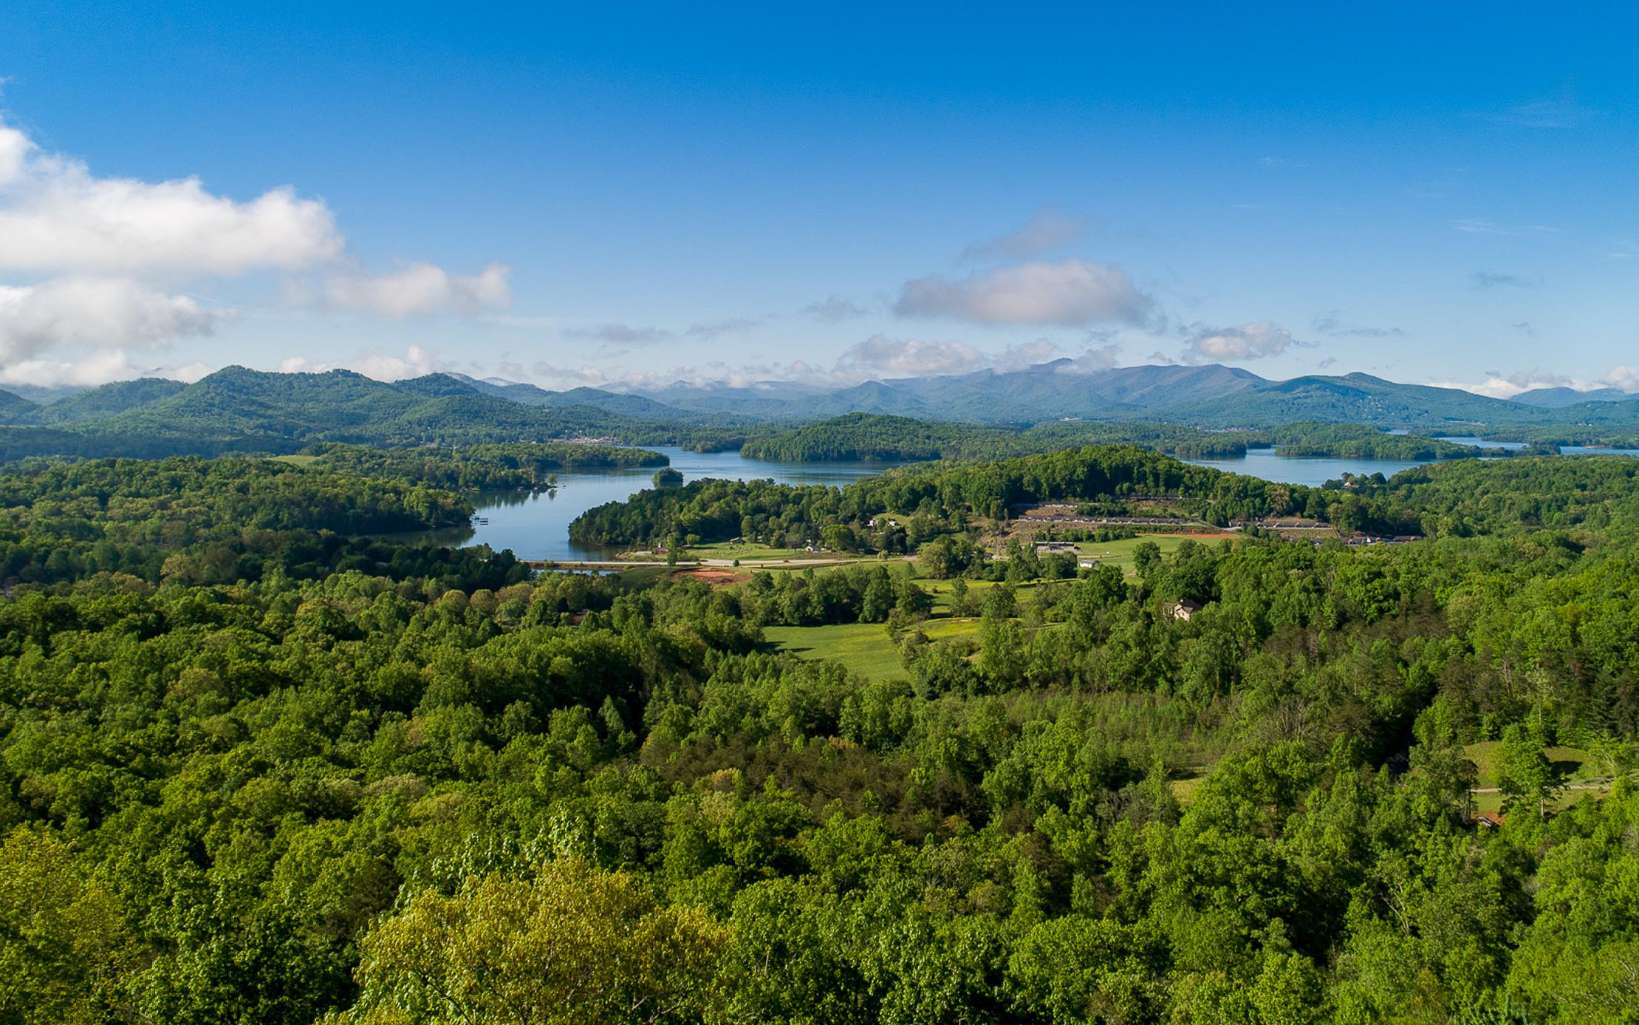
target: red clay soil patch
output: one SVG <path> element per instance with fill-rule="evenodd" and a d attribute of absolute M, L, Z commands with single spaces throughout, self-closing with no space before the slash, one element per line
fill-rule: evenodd
<path fill-rule="evenodd" d="M 725 569 L 713 568 L 693 568 L 679 571 L 676 575 L 703 581 L 714 586 L 724 586 L 744 582 L 750 579 L 750 574 L 740 573 Z"/>

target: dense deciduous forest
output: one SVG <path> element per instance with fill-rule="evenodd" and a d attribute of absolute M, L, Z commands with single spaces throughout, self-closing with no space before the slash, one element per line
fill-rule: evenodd
<path fill-rule="evenodd" d="M 294 464 L 238 458 L 30 465 L 0 478 L 7 564 L 0 636 L 0 1022 L 341 1023 L 551 1022 L 808 1023 L 1628 1022 L 1639 1003 L 1639 788 L 1639 618 L 1639 463 L 1620 459 L 1460 460 L 1345 489 L 1294 489 L 1187 466 L 1139 448 L 1089 448 L 993 463 L 914 468 L 837 490 L 699 481 L 596 512 L 580 529 L 623 538 L 859 528 L 888 511 L 903 516 L 897 544 L 922 560 L 746 575 L 722 586 L 682 577 L 525 575 L 509 556 L 363 540 L 356 533 L 465 518 L 461 468 L 428 468 L 429 453 Z M 1069 565 L 1014 547 L 1001 574 L 975 550 L 971 523 L 1035 499 L 1133 500 L 1161 495 L 1223 520 L 1285 511 L 1416 523 L 1429 540 L 1373 548 L 1262 536 L 1139 549 L 1133 570 Z M 770 649 L 763 628 L 853 622 L 893 637 L 903 672 L 877 680 Z M 934 637 L 924 574 L 959 580 L 971 635 Z M 1476 741 L 1496 751 L 1501 823 L 1476 822 Z M 1597 789 L 1573 801 L 1556 762 L 1572 746 L 1597 764 Z"/>
<path fill-rule="evenodd" d="M 1150 450 L 1127 446 L 1093 446 L 993 462 L 945 463 L 898 469 L 840 488 L 704 479 L 677 489 L 655 490 L 589 510 L 571 525 L 571 537 L 586 544 L 617 545 L 691 538 L 710 542 L 741 536 L 795 544 L 821 537 L 827 525 L 845 526 L 877 550 L 902 551 L 940 533 L 961 530 L 971 517 L 1004 518 L 1025 503 L 1103 498 L 1129 500 L 1161 499 L 1177 511 L 1218 525 L 1270 516 L 1303 515 L 1334 523 L 1346 530 L 1368 528 L 1395 534 L 1401 526 L 1393 505 L 1366 500 L 1354 490 L 1313 488 L 1275 483 L 1183 463 Z"/>
<path fill-rule="evenodd" d="M 1288 424 L 1269 430 L 1205 430 L 1177 424 L 1112 421 L 1052 421 L 1014 430 L 993 426 L 920 420 L 904 417 L 857 413 L 798 426 L 753 431 L 745 441 L 741 453 L 750 458 L 798 462 L 849 460 L 886 461 L 950 459 L 991 459 L 1048 452 L 1092 444 L 1135 444 L 1181 458 L 1209 459 L 1243 457 L 1248 448 L 1270 447 L 1287 456 L 1429 461 L 1482 455 L 1478 447 L 1408 434 L 1392 434 L 1366 425 L 1311 422 Z M 1486 455 L 1508 454 L 1503 450 L 1487 450 Z"/>
<path fill-rule="evenodd" d="M 317 465 L 363 476 L 409 480 L 453 491 L 468 492 L 504 489 L 541 489 L 552 484 L 558 471 L 635 467 L 665 467 L 669 461 L 662 453 L 598 444 L 557 442 L 553 443 L 476 444 L 457 449 L 443 448 L 387 449 L 360 446 L 322 445 L 313 449 Z"/>

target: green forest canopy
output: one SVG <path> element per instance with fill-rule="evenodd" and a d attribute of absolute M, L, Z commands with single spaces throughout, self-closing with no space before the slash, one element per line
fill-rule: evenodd
<path fill-rule="evenodd" d="M 1636 1004 L 1639 720 L 1639 495 L 1631 459 L 1464 460 L 1407 473 L 1352 499 L 1435 527 L 1420 544 L 1351 548 L 1252 536 L 1144 556 L 1132 580 L 1105 566 L 1020 591 L 989 586 L 974 636 L 930 642 L 918 627 L 928 598 L 905 570 L 869 564 L 832 573 L 761 574 L 736 585 L 547 574 L 528 580 L 506 556 L 351 541 L 345 532 L 391 521 L 432 525 L 467 513 L 461 496 L 406 479 L 245 458 L 52 465 L 0 476 L 9 552 L 38 574 L 7 573 L 0 642 L 0 1021 L 221 1023 L 668 1022 L 1626 1022 Z M 838 492 L 777 491 L 757 499 L 812 519 L 916 499 L 957 538 L 966 512 L 1020 495 L 1172 489 L 1200 501 L 1273 502 L 1274 492 L 1132 448 L 904 473 Z M 762 626 L 852 620 L 896 631 L 905 672 L 878 684 L 766 650 Z M 1470 743 L 1494 746 L 1504 823 L 1476 826 Z M 1561 790 L 1560 751 L 1596 765 L 1596 791 Z M 296 553 L 328 544 L 357 566 L 337 569 Z"/>

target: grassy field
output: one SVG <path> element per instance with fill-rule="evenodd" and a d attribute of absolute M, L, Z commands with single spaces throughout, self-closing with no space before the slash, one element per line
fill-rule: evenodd
<path fill-rule="evenodd" d="M 271 456 L 272 460 L 298 466 L 304 466 L 309 465 L 319 459 L 319 456 L 308 454 L 290 454 L 290 455 Z"/>
<path fill-rule="evenodd" d="M 874 681 L 892 678 L 903 674 L 898 655 L 884 623 L 868 624 L 846 624 L 811 627 L 770 626 L 764 628 L 764 636 L 773 647 L 805 659 L 829 659 L 839 661 L 850 670 Z"/>
<path fill-rule="evenodd" d="M 951 613 L 950 597 L 954 580 L 918 577 L 913 580 L 918 586 L 932 595 L 934 599 L 933 613 L 934 617 L 947 616 Z M 982 602 L 985 591 L 997 585 L 997 581 L 968 580 L 969 593 L 977 600 Z M 1033 581 L 1013 585 L 1016 595 L 1020 598 L 1038 586 L 1040 582 Z"/>
<path fill-rule="evenodd" d="M 1134 553 L 1139 545 L 1147 541 L 1155 543 L 1163 555 L 1170 555 L 1187 539 L 1187 535 L 1151 534 L 1138 537 L 1105 542 L 1082 542 L 1077 544 L 1078 554 L 1082 557 L 1089 557 L 1117 566 L 1127 575 L 1134 574 Z"/>
<path fill-rule="evenodd" d="M 1565 787 L 1550 805 L 1555 811 L 1586 797 L 1602 798 L 1609 790 L 1608 784 L 1593 784 L 1588 782 L 1599 774 L 1588 752 L 1577 747 L 1549 747 L 1543 752 L 1556 770 Z M 1476 791 L 1473 796 L 1476 811 L 1480 813 L 1497 812 L 1501 810 L 1502 796 L 1497 791 L 1501 758 L 1501 741 L 1488 741 L 1465 745 L 1464 754 L 1477 768 Z"/>
<path fill-rule="evenodd" d="M 764 628 L 764 636 L 772 647 L 805 659 L 826 659 L 838 661 L 850 670 L 874 682 L 905 676 L 898 653 L 885 624 L 847 624 L 807 627 L 772 626 Z M 975 633 L 979 627 L 977 618 L 932 618 L 920 626 L 929 639 L 939 640 Z"/>
<path fill-rule="evenodd" d="M 900 677 L 904 672 L 895 646 L 883 624 L 846 624 L 816 627 L 766 627 L 764 633 L 771 646 L 806 659 L 834 659 L 871 680 Z M 920 626 L 924 634 L 935 640 L 977 633 L 978 619 L 951 617 L 951 580 L 916 577 L 915 582 L 934 597 L 932 617 Z M 1155 542 L 1164 554 L 1174 552 L 1187 537 L 1183 535 L 1148 535 L 1142 537 L 1102 543 L 1090 542 L 1077 545 L 1082 553 L 1120 567 L 1130 575 L 1133 571 L 1133 551 L 1146 540 Z M 731 545 L 726 543 L 694 547 L 687 551 L 688 558 L 741 559 L 744 566 L 756 567 L 759 562 L 810 555 L 758 545 Z M 968 586 L 973 597 L 982 603 L 984 592 L 998 584 L 994 582 L 968 580 Z M 1013 585 L 1021 599 L 1041 583 L 1030 582 Z M 775 565 L 757 568 L 780 569 Z"/>

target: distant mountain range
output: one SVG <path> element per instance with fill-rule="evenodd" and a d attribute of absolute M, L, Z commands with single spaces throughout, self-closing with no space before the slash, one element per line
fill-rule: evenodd
<path fill-rule="evenodd" d="M 1634 394 L 1610 387 L 1580 391 L 1567 387 L 1549 387 L 1529 390 L 1513 396 L 1512 401 L 1545 408 L 1562 408 L 1588 402 L 1624 402 L 1635 398 Z"/>
<path fill-rule="evenodd" d="M 1271 381 L 1244 369 L 1221 366 L 1140 366 L 1084 372 L 1067 359 L 1021 369 L 881 380 L 832 389 L 782 382 L 745 387 L 677 385 L 639 393 L 583 388 L 553 391 L 530 384 L 441 373 L 388 384 L 342 370 L 316 374 L 279 374 L 229 367 L 193 383 L 141 378 L 73 392 L 34 393 L 39 400 L 0 390 L 0 459 L 33 454 L 150 454 L 246 450 L 291 451 L 317 441 L 405 444 L 596 437 L 655 443 L 708 431 L 726 437 L 757 422 L 822 419 L 854 412 L 999 425 L 1078 419 L 1178 423 L 1207 428 L 1265 428 L 1301 421 L 1356 423 L 1428 433 L 1462 434 L 1482 430 L 1639 433 L 1639 397 L 1615 390 L 1537 389 L 1507 401 L 1449 388 L 1401 384 L 1361 373 Z"/>
<path fill-rule="evenodd" d="M 182 453 L 210 454 L 231 451 L 291 451 L 319 441 L 386 444 L 459 443 L 501 440 L 552 440 L 576 437 L 638 437 L 648 422 L 614 410 L 655 407 L 648 399 L 603 393 L 582 396 L 586 401 L 525 386 L 499 386 L 437 374 L 390 384 L 342 370 L 316 374 L 280 374 L 228 367 L 191 384 L 155 379 L 118 382 L 40 404 L 0 390 L 0 459 L 47 454 L 140 456 Z M 703 420 L 700 414 L 670 409 L 667 416 L 683 425 Z"/>
<path fill-rule="evenodd" d="M 882 380 L 834 390 L 810 389 L 781 382 L 755 387 L 710 387 L 678 385 L 642 394 L 674 408 L 764 418 L 810 419 L 859 412 L 990 423 L 1033 422 L 1064 418 L 1161 420 L 1210 427 L 1265 427 L 1299 421 L 1349 422 L 1428 431 L 1464 431 L 1482 426 L 1574 422 L 1577 409 L 1590 403 L 1614 403 L 1626 410 L 1599 409 L 1591 415 L 1602 422 L 1639 411 L 1639 397 L 1612 390 L 1588 393 L 1557 389 L 1528 393 L 1526 402 L 1486 397 L 1458 389 L 1396 383 L 1362 373 L 1269 380 L 1246 370 L 1219 365 L 1151 365 L 1082 372 L 1072 360 L 1063 359 L 1016 370 Z"/>

